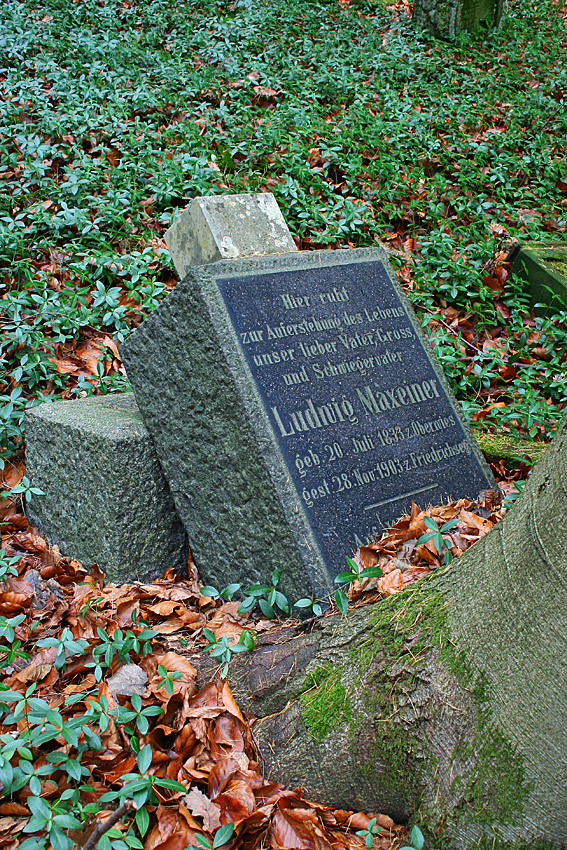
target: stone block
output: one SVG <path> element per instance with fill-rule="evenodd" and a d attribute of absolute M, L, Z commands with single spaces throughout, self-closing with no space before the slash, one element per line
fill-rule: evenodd
<path fill-rule="evenodd" d="M 150 581 L 160 576 L 168 566 L 186 574 L 188 553 L 186 533 L 177 515 L 171 495 L 158 461 L 153 445 L 131 392 L 67 401 L 46 402 L 27 411 L 25 419 L 27 443 L 26 458 L 27 474 L 33 484 L 45 491 L 46 496 L 34 498 L 27 509 L 28 519 L 66 555 L 77 559 L 88 568 L 96 562 L 106 574 L 107 580 L 120 584 L 135 580 Z"/>
<path fill-rule="evenodd" d="M 511 263 L 510 275 L 525 282 L 531 305 L 537 315 L 548 315 L 563 311 L 567 308 L 567 241 L 557 242 L 528 242 L 516 244 L 511 250 L 506 260 Z"/>
<path fill-rule="evenodd" d="M 165 233 L 165 240 L 180 278 L 184 277 L 191 267 L 223 259 L 236 259 L 240 257 L 279 253 L 296 252 L 297 248 L 275 199 L 271 193 L 223 195 L 195 198 Z"/>
<path fill-rule="evenodd" d="M 482 23 L 496 27 L 500 26 L 503 12 L 503 0 L 415 0 L 412 15 L 412 20 L 415 26 L 428 31 L 438 38 L 451 39 L 460 31 L 474 31 Z"/>
<path fill-rule="evenodd" d="M 204 581 L 221 588 L 230 582 L 267 582 L 275 566 L 280 572 L 282 589 L 290 599 L 333 591 L 335 576 L 344 569 L 345 557 L 416 503 L 437 505 L 447 498 L 474 497 L 483 489 L 496 489 L 495 483 L 382 249 L 374 249 L 308 252 L 219 262 L 192 269 L 178 286 L 126 341 L 121 350 L 126 369 L 188 535 L 193 556 Z"/>

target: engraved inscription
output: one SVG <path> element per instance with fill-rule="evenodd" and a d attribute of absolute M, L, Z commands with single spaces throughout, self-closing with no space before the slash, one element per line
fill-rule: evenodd
<path fill-rule="evenodd" d="M 301 502 L 328 561 L 340 570 L 350 546 L 359 545 L 394 520 L 419 496 L 426 501 L 438 501 L 464 489 L 458 482 L 466 478 L 468 490 L 474 496 L 487 481 L 472 451 L 471 444 L 410 315 L 411 308 L 393 286 L 380 262 L 370 262 L 257 276 L 253 293 L 249 278 L 244 291 L 237 278 L 220 280 L 219 287 L 273 430 Z"/>

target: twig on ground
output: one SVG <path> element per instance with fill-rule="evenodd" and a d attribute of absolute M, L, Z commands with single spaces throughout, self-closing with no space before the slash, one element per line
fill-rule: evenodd
<path fill-rule="evenodd" d="M 93 831 L 83 848 L 83 850 L 94 850 L 100 838 L 116 824 L 133 805 L 132 801 L 128 800 L 121 804 L 109 818 L 104 821 L 99 823 Z"/>
<path fill-rule="evenodd" d="M 459 333 L 441 318 L 440 318 L 438 313 L 422 305 L 418 305 L 420 309 L 425 311 L 434 316 L 436 321 L 443 325 L 447 330 L 457 338 L 459 338 Z M 464 344 L 476 352 L 484 358 L 487 358 L 488 355 L 483 351 L 478 348 L 471 343 L 461 334 L 460 339 Z M 503 359 L 508 360 L 507 356 L 503 354 Z"/>

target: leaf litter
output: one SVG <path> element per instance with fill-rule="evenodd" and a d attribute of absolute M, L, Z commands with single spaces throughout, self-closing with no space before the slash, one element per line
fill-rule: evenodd
<path fill-rule="evenodd" d="M 25 616 L 14 630 L 29 658 L 15 657 L 2 671 L 3 684 L 22 695 L 35 684 L 34 696 L 45 699 L 66 723 L 105 699 L 109 708 L 133 708 L 150 709 L 145 725 L 138 728 L 140 749 L 149 744 L 152 752 L 146 775 L 181 783 L 177 791 L 156 785 L 157 805 L 146 805 L 150 818 L 143 842 L 143 850 L 178 850 L 213 842 L 215 831 L 226 825 L 235 825 L 227 849 L 269 847 L 278 850 L 362 850 L 366 842 L 355 832 L 365 830 L 373 817 L 381 828 L 374 838 L 374 850 L 394 850 L 402 844 L 407 830 L 382 813 L 347 812 L 305 799 L 303 788 L 289 789 L 264 777 L 261 757 L 254 747 L 253 718 L 244 718 L 225 680 L 217 676 L 202 683 L 190 659 L 204 647 L 204 628 L 235 643 L 245 629 L 263 633 L 282 625 L 249 613 L 238 614 L 238 604 L 202 596 L 197 572 L 190 562 L 186 579 L 167 569 L 159 580 L 118 586 L 107 582 L 95 564 L 90 572 L 78 561 L 64 557 L 28 524 L 17 503 L 6 500 L 0 509 L 5 525 L 1 544 L 7 556 L 17 558 L 17 575 L 6 576 L 0 598 L 0 617 Z M 443 533 L 444 549 L 458 557 L 500 521 L 507 505 L 499 493 L 484 492 L 476 502 L 465 499 L 423 510 L 416 505 L 376 541 L 360 548 L 353 558 L 360 567 L 380 566 L 383 576 L 353 582 L 349 591 L 350 603 L 360 606 L 398 592 L 444 564 L 443 556 L 430 541 L 419 543 L 434 522 L 438 527 L 451 526 Z M 120 725 L 111 718 L 100 734 L 101 747 L 98 752 L 83 744 L 82 764 L 89 773 L 81 801 L 94 804 L 110 791 L 120 788 L 135 768 L 137 756 Z M 139 633 L 148 626 L 153 632 L 151 654 L 130 652 L 125 664 L 117 655 L 98 681 L 93 668 L 94 651 L 101 643 L 101 629 L 111 639 L 118 633 Z M 25 803 L 29 792 L 26 788 L 0 799 L 0 850 L 15 850 L 31 814 Z M 73 639 L 86 641 L 86 654 L 67 659 L 66 667 L 56 669 L 57 647 L 36 648 L 38 640 L 62 636 L 64 628 L 70 630 Z M 70 785 L 68 776 L 62 769 L 41 782 L 41 798 L 55 802 Z M 103 803 L 85 831 L 68 830 L 68 836 L 80 845 L 115 812 L 114 806 Z M 142 688 L 112 687 L 118 669 L 122 672 L 135 665 L 142 676 Z M 46 747 L 33 748 L 34 770 L 44 764 L 49 750 L 68 754 L 69 747 L 60 736 Z M 112 828 L 125 835 L 136 812 L 125 808 L 125 817 Z M 511 481 L 501 483 L 503 493 L 515 491 Z M 15 734 L 5 725 L 1 733 Z"/>

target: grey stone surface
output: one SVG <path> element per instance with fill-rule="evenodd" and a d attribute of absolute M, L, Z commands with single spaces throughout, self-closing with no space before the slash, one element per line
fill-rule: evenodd
<path fill-rule="evenodd" d="M 158 578 L 167 566 L 185 572 L 188 554 L 187 537 L 178 517 L 151 440 L 143 422 L 132 393 L 44 403 L 26 412 L 26 463 L 28 476 L 34 485 L 45 491 L 46 496 L 34 498 L 27 509 L 28 518 L 65 555 L 76 558 L 88 568 L 95 562 L 106 574 L 107 580 L 120 584 L 138 580 L 146 581 Z"/>
<path fill-rule="evenodd" d="M 535 315 L 552 315 L 565 309 L 567 302 L 567 240 L 549 243 L 535 242 L 516 243 L 508 254 L 507 261 L 511 263 L 510 276 L 525 281 Z"/>
<path fill-rule="evenodd" d="M 438 38 L 451 39 L 460 31 L 474 31 L 482 22 L 496 27 L 500 26 L 503 12 L 503 0 L 415 0 L 413 9 L 412 20 L 415 25 L 430 32 Z"/>
<path fill-rule="evenodd" d="M 296 252 L 297 248 L 275 199 L 271 193 L 223 195 L 195 198 L 165 233 L 165 240 L 180 278 L 184 277 L 191 267 L 219 260 L 278 253 Z"/>
<path fill-rule="evenodd" d="M 148 676 L 140 666 L 135 664 L 124 664 L 107 682 L 108 687 L 113 696 L 122 695 L 130 696 L 134 694 L 144 695 L 147 689 Z"/>
<path fill-rule="evenodd" d="M 280 570 L 282 589 L 292 601 L 304 595 L 328 593 L 354 546 L 380 531 L 415 501 L 438 504 L 445 497 L 476 496 L 480 490 L 496 486 L 412 311 L 392 272 L 383 249 L 309 252 L 220 262 L 193 269 L 122 346 L 123 360 L 189 538 L 193 556 L 204 582 L 222 587 L 230 582 L 268 581 L 274 566 Z"/>

